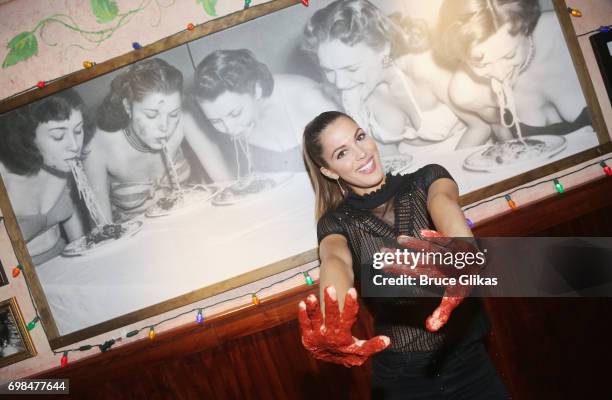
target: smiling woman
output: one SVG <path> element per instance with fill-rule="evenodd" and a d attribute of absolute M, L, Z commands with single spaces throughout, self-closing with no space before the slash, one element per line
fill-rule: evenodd
<path fill-rule="evenodd" d="M 3 115 L 0 125 L 0 172 L 10 195 L 14 200 L 14 210 L 28 248 L 35 264 L 41 263 L 62 252 L 66 243 L 81 236 L 83 232 L 80 215 L 76 210 L 70 194 L 70 168 L 67 160 L 81 158 L 83 145 L 88 142 L 90 131 L 87 121 L 84 103 L 76 92 L 69 90 L 44 99 L 16 111 Z M 65 233 L 65 237 L 61 234 L 60 225 Z"/>

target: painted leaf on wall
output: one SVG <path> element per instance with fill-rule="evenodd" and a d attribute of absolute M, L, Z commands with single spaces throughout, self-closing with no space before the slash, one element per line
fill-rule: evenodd
<path fill-rule="evenodd" d="M 9 41 L 7 47 L 9 51 L 2 65 L 2 68 L 6 68 L 31 57 L 37 54 L 38 50 L 38 44 L 37 39 L 33 33 L 34 32 L 22 32 Z"/>
<path fill-rule="evenodd" d="M 211 16 L 217 16 L 215 8 L 216 6 L 217 0 L 196 0 L 197 3 L 202 5 L 206 13 Z"/>
<path fill-rule="evenodd" d="M 117 2 L 113 0 L 90 0 L 91 7 L 93 12 L 97 19 L 97 23 L 104 23 L 112 21 L 116 17 L 118 13 L 118 9 Z"/>

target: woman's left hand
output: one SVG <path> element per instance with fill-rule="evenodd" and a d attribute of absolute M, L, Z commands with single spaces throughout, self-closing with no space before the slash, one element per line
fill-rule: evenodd
<path fill-rule="evenodd" d="M 426 328 L 432 332 L 437 331 L 445 325 L 454 309 L 461 303 L 471 290 L 471 286 L 459 284 L 456 278 L 461 274 L 476 274 L 484 266 L 484 262 L 471 264 L 458 267 L 456 263 L 452 265 L 442 265 L 434 263 L 428 263 L 421 259 L 409 266 L 398 259 L 384 267 L 383 271 L 397 275 L 406 275 L 418 278 L 422 275 L 432 278 L 442 279 L 447 278 L 455 278 L 455 284 L 441 285 L 446 289 L 440 304 L 426 320 Z M 464 240 L 453 238 L 445 237 L 435 230 L 421 230 L 421 235 L 426 239 L 422 240 L 417 238 L 402 235 L 397 238 L 398 244 L 404 248 L 412 249 L 423 253 L 423 258 L 426 253 L 442 253 L 442 260 L 446 253 L 453 254 L 453 261 L 459 253 L 470 253 L 475 255 L 474 260 L 479 250 L 474 244 Z M 382 247 L 382 252 L 395 254 L 396 250 Z M 465 254 L 462 259 L 465 260 Z"/>

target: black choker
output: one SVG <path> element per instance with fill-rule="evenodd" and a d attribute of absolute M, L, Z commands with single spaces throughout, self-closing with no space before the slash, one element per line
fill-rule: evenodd
<path fill-rule="evenodd" d="M 387 202 L 392 197 L 396 194 L 401 185 L 403 180 L 401 175 L 392 175 L 388 173 L 384 184 L 378 189 L 364 195 L 359 195 L 350 190 L 350 192 L 346 199 L 347 204 L 351 205 L 357 208 L 366 209 L 372 209 L 380 206 Z"/>
<path fill-rule="evenodd" d="M 140 152 L 149 153 L 153 153 L 158 151 L 151 148 L 145 143 L 136 135 L 132 133 L 131 129 L 128 127 L 124 128 L 123 131 L 126 139 L 131 146 L 136 150 Z"/>

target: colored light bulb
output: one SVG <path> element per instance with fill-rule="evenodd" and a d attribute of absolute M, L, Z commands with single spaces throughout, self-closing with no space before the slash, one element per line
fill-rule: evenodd
<path fill-rule="evenodd" d="M 142 46 L 139 42 L 133 42 L 132 45 L 133 49 L 137 50 L 143 47 Z"/>
<path fill-rule="evenodd" d="M 305 6 L 309 6 L 309 0 L 301 0 L 301 3 Z"/>
<path fill-rule="evenodd" d="M 602 166 L 604 173 L 608 176 L 612 176 L 612 168 L 609 166 L 603 161 L 601 161 L 600 164 L 600 166 Z"/>
<path fill-rule="evenodd" d="M 45 81 L 40 81 L 38 82 L 37 82 L 36 86 L 40 89 L 44 88 L 46 85 Z"/>
<path fill-rule="evenodd" d="M 92 68 L 95 64 L 94 62 L 87 60 L 83 62 L 83 67 L 87 69 L 88 69 Z"/>
<path fill-rule="evenodd" d="M 68 353 L 69 352 L 65 351 L 62 356 L 60 362 L 60 367 L 63 368 L 67 366 L 68 362 Z"/>
<path fill-rule="evenodd" d="M 187 29 L 190 31 L 194 30 L 195 26 L 193 23 L 189 23 L 187 26 Z"/>
<path fill-rule="evenodd" d="M 253 294 L 252 297 L 252 303 L 255 305 L 259 305 L 260 303 L 260 301 L 256 294 Z"/>
<path fill-rule="evenodd" d="M 20 274 L 23 266 L 19 265 L 14 268 L 13 267 L 12 274 L 13 278 L 17 278 Z"/>
<path fill-rule="evenodd" d="M 308 272 L 304 272 L 304 276 L 305 278 L 306 284 L 310 286 L 313 285 L 313 281 Z"/>
<path fill-rule="evenodd" d="M 154 327 L 150 327 L 149 334 L 149 336 L 148 334 L 150 340 L 154 340 L 155 338 L 155 332 Z"/>
<path fill-rule="evenodd" d="M 564 188 L 560 182 L 556 179 L 554 179 L 555 187 L 555 188 L 558 193 L 562 193 L 564 192 Z"/>
<path fill-rule="evenodd" d="M 571 15 L 575 17 L 581 17 L 582 15 L 581 11 L 577 9 L 569 7 L 567 8 Z"/>
<path fill-rule="evenodd" d="M 504 196 L 507 201 L 508 204 L 510 208 L 514 210 L 517 207 L 516 204 L 508 194 Z"/>
<path fill-rule="evenodd" d="M 466 221 L 469 227 L 472 228 L 474 227 L 474 225 L 473 221 L 469 218 L 466 217 Z"/>
<path fill-rule="evenodd" d="M 36 325 L 39 320 L 39 318 L 37 315 L 33 320 L 28 323 L 27 326 L 28 331 L 31 331 Z"/>
<path fill-rule="evenodd" d="M 203 317 L 202 309 L 199 309 L 197 314 L 196 317 L 196 321 L 198 324 L 202 324 L 204 320 L 204 315 Z"/>

